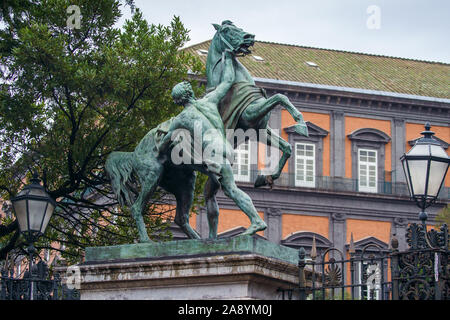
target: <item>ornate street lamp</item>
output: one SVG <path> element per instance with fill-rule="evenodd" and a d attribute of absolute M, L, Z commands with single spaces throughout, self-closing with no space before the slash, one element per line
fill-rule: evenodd
<path fill-rule="evenodd" d="M 24 236 L 28 244 L 29 262 L 30 290 L 29 295 L 31 300 L 33 297 L 33 286 L 32 271 L 33 255 L 35 251 L 34 242 L 42 235 L 43 235 L 56 206 L 56 202 L 51 198 L 40 183 L 37 173 L 35 172 L 30 184 L 24 187 L 23 190 L 18 193 L 17 196 L 11 199 L 14 213 L 18 222 L 19 228 L 21 232 Z"/>
<path fill-rule="evenodd" d="M 411 197 L 421 209 L 419 218 L 424 225 L 427 218 L 425 209 L 434 203 L 444 182 L 445 178 L 450 162 L 450 158 L 437 140 L 433 138 L 434 132 L 430 131 L 431 127 L 429 123 L 425 123 L 425 131 L 422 132 L 423 137 L 417 140 L 416 143 L 410 151 L 401 157 L 402 164 Z"/>
<path fill-rule="evenodd" d="M 40 183 L 37 173 L 34 173 L 31 183 L 23 188 L 23 190 L 18 193 L 18 195 L 11 200 L 16 218 L 17 218 L 20 230 L 29 244 L 35 243 L 39 236 L 43 235 L 56 206 L 56 202 L 51 198 Z"/>

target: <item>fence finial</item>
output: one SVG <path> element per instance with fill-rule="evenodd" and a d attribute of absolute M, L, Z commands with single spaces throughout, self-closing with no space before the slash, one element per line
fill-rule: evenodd
<path fill-rule="evenodd" d="M 298 254 L 299 256 L 299 263 L 302 262 L 304 262 L 306 254 L 306 252 L 304 248 L 305 247 L 300 247 Z"/>
<path fill-rule="evenodd" d="M 351 233 L 350 243 L 349 248 L 349 253 L 351 254 L 355 254 L 355 248 L 354 244 L 353 233 Z"/>
<path fill-rule="evenodd" d="M 313 261 L 316 259 L 317 255 L 317 251 L 316 244 L 315 235 L 313 235 L 313 238 L 311 251 L 310 256 Z"/>

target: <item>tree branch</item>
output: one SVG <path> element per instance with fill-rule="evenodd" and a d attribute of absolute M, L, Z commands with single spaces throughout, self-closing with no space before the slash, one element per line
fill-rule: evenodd
<path fill-rule="evenodd" d="M 18 230 L 18 224 L 17 220 L 14 220 L 13 222 L 6 226 L 2 225 L 0 225 L 0 237 L 6 236 L 7 235 L 17 230 Z"/>
<path fill-rule="evenodd" d="M 15 248 L 16 243 L 19 238 L 20 234 L 20 231 L 17 229 L 13 236 L 10 240 L 7 245 L 0 249 L 0 260 L 4 260 L 9 252 L 13 249 Z"/>

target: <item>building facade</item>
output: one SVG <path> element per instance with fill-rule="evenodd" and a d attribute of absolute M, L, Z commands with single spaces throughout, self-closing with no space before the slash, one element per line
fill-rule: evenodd
<path fill-rule="evenodd" d="M 332 246 L 347 254 L 351 237 L 357 251 L 372 243 L 388 251 L 390 237 L 395 233 L 399 241 L 399 250 L 405 249 L 408 223 L 418 222 L 419 209 L 409 198 L 400 157 L 411 148 L 424 129 L 425 122 L 430 122 L 436 138 L 448 153 L 450 140 L 450 64 L 438 63 L 262 42 L 256 42 L 252 55 L 239 58 L 254 77 L 258 86 L 264 88 L 268 96 L 282 92 L 301 111 L 308 127 L 309 137 L 300 136 L 293 129 L 294 121 L 288 112 L 279 106 L 272 111 L 269 123 L 292 146 L 292 154 L 272 189 L 266 187 L 254 188 L 253 184 L 257 176 L 267 165 L 269 154 L 277 151 L 253 140 L 240 145 L 235 154 L 234 173 L 238 186 L 250 196 L 261 217 L 265 220 L 268 226 L 259 236 L 275 243 L 295 248 L 304 247 L 309 252 L 314 238 L 319 254 Z M 219 190 L 218 199 L 220 210 L 218 231 L 221 238 L 239 234 L 249 226 L 248 217 Z M 449 203 L 450 177 L 449 173 L 437 203 L 428 209 L 429 221 L 432 225 L 437 213 Z M 191 216 L 190 223 L 204 238 L 208 238 L 208 225 L 205 208 L 200 208 L 199 214 Z M 209 45 L 209 41 L 185 49 L 200 57 L 205 63 Z M 186 238 L 179 229 L 173 228 L 174 239 Z M 43 258 L 48 261 L 54 259 L 46 251 Z M 16 273 L 21 274 L 23 270 L 18 260 Z"/>
<path fill-rule="evenodd" d="M 257 234 L 273 242 L 289 246 L 310 248 L 314 237 L 319 252 L 333 246 L 346 253 L 352 236 L 357 248 L 373 243 L 387 251 L 390 238 L 395 233 L 399 241 L 401 250 L 407 247 L 405 237 L 409 223 L 418 222 L 419 208 L 409 198 L 400 157 L 411 148 L 424 130 L 424 124 L 429 121 L 436 138 L 448 153 L 450 140 L 450 65 L 446 64 L 339 51 L 260 42 L 256 42 L 252 55 L 239 58 L 255 79 L 257 86 L 264 88 L 269 96 L 279 93 L 285 94 L 302 113 L 309 129 L 309 137 L 300 136 L 292 128 L 295 122 L 287 111 L 278 106 L 271 114 L 269 127 L 279 130 L 280 135 L 292 146 L 292 154 L 273 188 L 253 188 L 256 175 L 266 166 L 267 154 L 277 151 L 253 140 L 241 145 L 236 151 L 234 170 L 239 187 L 249 194 L 260 215 L 268 223 L 268 229 Z M 219 191 L 218 200 L 221 209 L 219 219 L 219 237 L 237 235 L 249 226 L 249 220 L 232 202 Z M 437 203 L 428 209 L 429 223 L 433 224 L 437 213 L 449 203 L 450 177 L 448 174 Z M 191 223 L 205 238 L 209 235 L 206 213 L 204 209 L 191 218 Z M 205 61 L 209 45 L 208 41 L 186 49 Z"/>

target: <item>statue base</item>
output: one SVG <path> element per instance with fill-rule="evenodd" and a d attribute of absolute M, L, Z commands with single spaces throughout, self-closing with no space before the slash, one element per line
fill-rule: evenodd
<path fill-rule="evenodd" d="M 89 248 L 86 249 L 85 263 L 79 265 L 81 274 L 81 300 L 142 300 L 146 299 L 159 300 L 246 299 L 281 299 L 281 292 L 277 289 L 291 289 L 298 286 L 298 250 L 278 245 L 256 237 L 238 236 L 233 238 L 214 240 L 183 240 L 166 242 Z"/>

